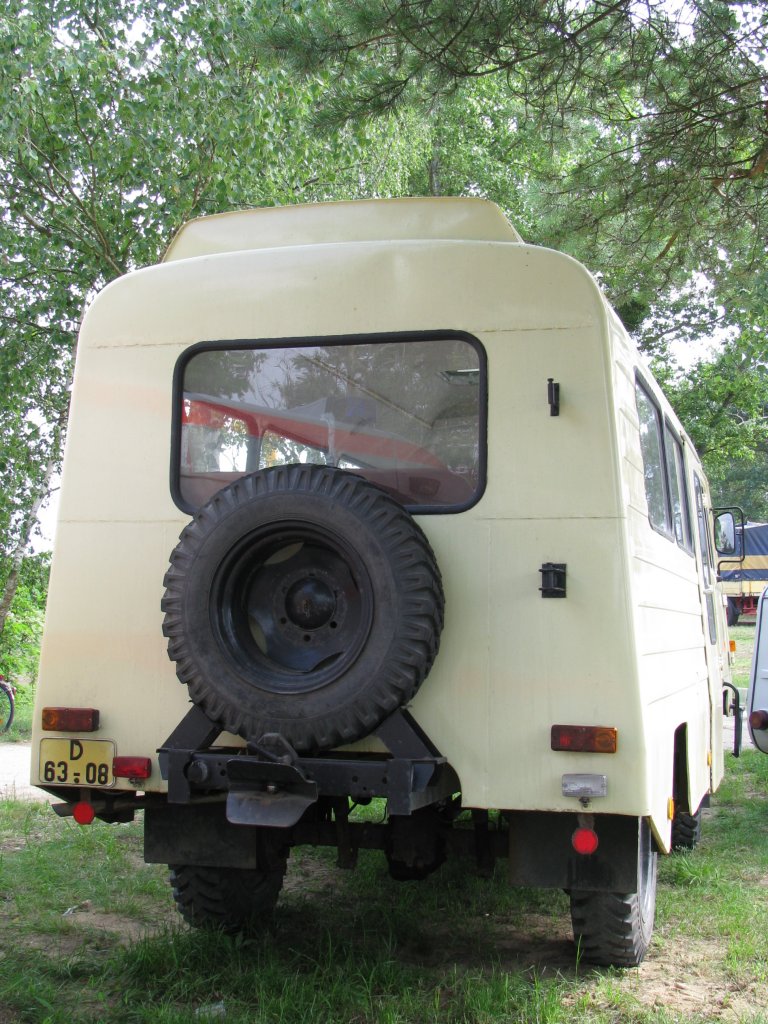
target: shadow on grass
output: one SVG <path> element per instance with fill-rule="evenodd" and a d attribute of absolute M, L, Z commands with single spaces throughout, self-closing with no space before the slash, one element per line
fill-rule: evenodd
<path fill-rule="evenodd" d="M 701 848 L 682 857 L 663 860 L 660 874 L 658 939 L 642 972 L 599 972 L 576 964 L 566 896 L 559 891 L 517 890 L 506 885 L 504 861 L 491 880 L 477 879 L 466 862 L 454 861 L 423 883 L 396 883 L 389 878 L 382 855 L 362 851 L 357 872 L 338 871 L 331 851 L 295 851 L 277 913 L 264 934 L 248 939 L 191 931 L 169 924 L 171 899 L 160 870 L 140 864 L 140 825 L 78 830 L 51 822 L 35 809 L 9 811 L 0 868 L 11 881 L 6 891 L 0 880 L 0 901 L 17 916 L 1 921 L 0 1021 L 79 1024 L 95 1021 L 119 1024 L 178 1024 L 218 1018 L 237 1024 L 503 1024 L 514 1022 L 655 1024 L 705 1019 L 641 1002 L 643 981 L 655 972 L 662 1000 L 675 983 L 694 992 L 694 985 L 681 970 L 688 945 L 706 945 L 707 958 L 696 965 L 695 984 L 705 1006 L 729 984 L 759 994 L 766 974 L 768 915 L 763 896 L 768 875 L 768 759 L 752 751 L 737 762 L 729 758 L 727 778 L 708 815 Z M 97 913 L 62 920 L 61 905 L 90 898 Z M 146 920 L 149 934 L 137 941 L 127 925 Z M 93 926 L 108 910 L 113 919 L 110 932 Z"/>

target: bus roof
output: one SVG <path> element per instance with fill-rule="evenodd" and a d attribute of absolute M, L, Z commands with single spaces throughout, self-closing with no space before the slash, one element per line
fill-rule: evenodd
<path fill-rule="evenodd" d="M 486 200 L 471 198 L 405 198 L 311 204 L 262 208 L 225 213 L 192 220 L 182 227 L 172 241 L 164 257 L 166 262 L 219 253 L 312 244 L 342 242 L 447 239 L 520 243 L 522 239 L 497 206 Z"/>

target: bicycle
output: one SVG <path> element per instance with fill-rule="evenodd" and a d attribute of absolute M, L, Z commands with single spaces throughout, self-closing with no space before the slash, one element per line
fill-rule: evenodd
<path fill-rule="evenodd" d="M 8 731 L 13 721 L 15 708 L 15 688 L 0 674 L 0 733 Z"/>

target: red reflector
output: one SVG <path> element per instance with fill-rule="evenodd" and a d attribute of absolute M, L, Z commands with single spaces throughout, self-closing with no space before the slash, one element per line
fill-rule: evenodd
<path fill-rule="evenodd" d="M 580 854 L 585 855 L 591 855 L 597 850 L 599 843 L 598 836 L 592 829 L 581 827 L 575 830 L 572 836 L 572 844 L 575 851 Z"/>
<path fill-rule="evenodd" d="M 73 806 L 73 816 L 76 822 L 81 825 L 87 825 L 92 823 L 95 817 L 95 812 L 93 806 L 87 802 L 79 802 Z"/>
<path fill-rule="evenodd" d="M 553 725 L 551 731 L 551 749 L 561 751 L 600 753 L 615 753 L 617 749 L 617 729 L 610 727 L 578 726 L 569 725 Z"/>
<path fill-rule="evenodd" d="M 42 711 L 42 727 L 44 731 L 95 732 L 99 727 L 99 709 L 89 708 L 46 707 Z"/>
<path fill-rule="evenodd" d="M 764 730 L 768 729 L 768 711 L 762 710 L 754 710 L 749 716 L 749 723 L 753 730 Z"/>
<path fill-rule="evenodd" d="M 142 757 L 120 756 L 113 757 L 113 776 L 123 778 L 137 778 L 144 779 L 150 777 L 152 769 L 152 763 L 150 758 Z"/>

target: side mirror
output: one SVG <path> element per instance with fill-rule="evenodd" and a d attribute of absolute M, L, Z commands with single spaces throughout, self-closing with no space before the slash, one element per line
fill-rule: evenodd
<path fill-rule="evenodd" d="M 714 522 L 715 545 L 719 555 L 724 556 L 736 555 L 736 529 L 734 515 L 730 512 L 723 512 L 716 516 Z"/>

